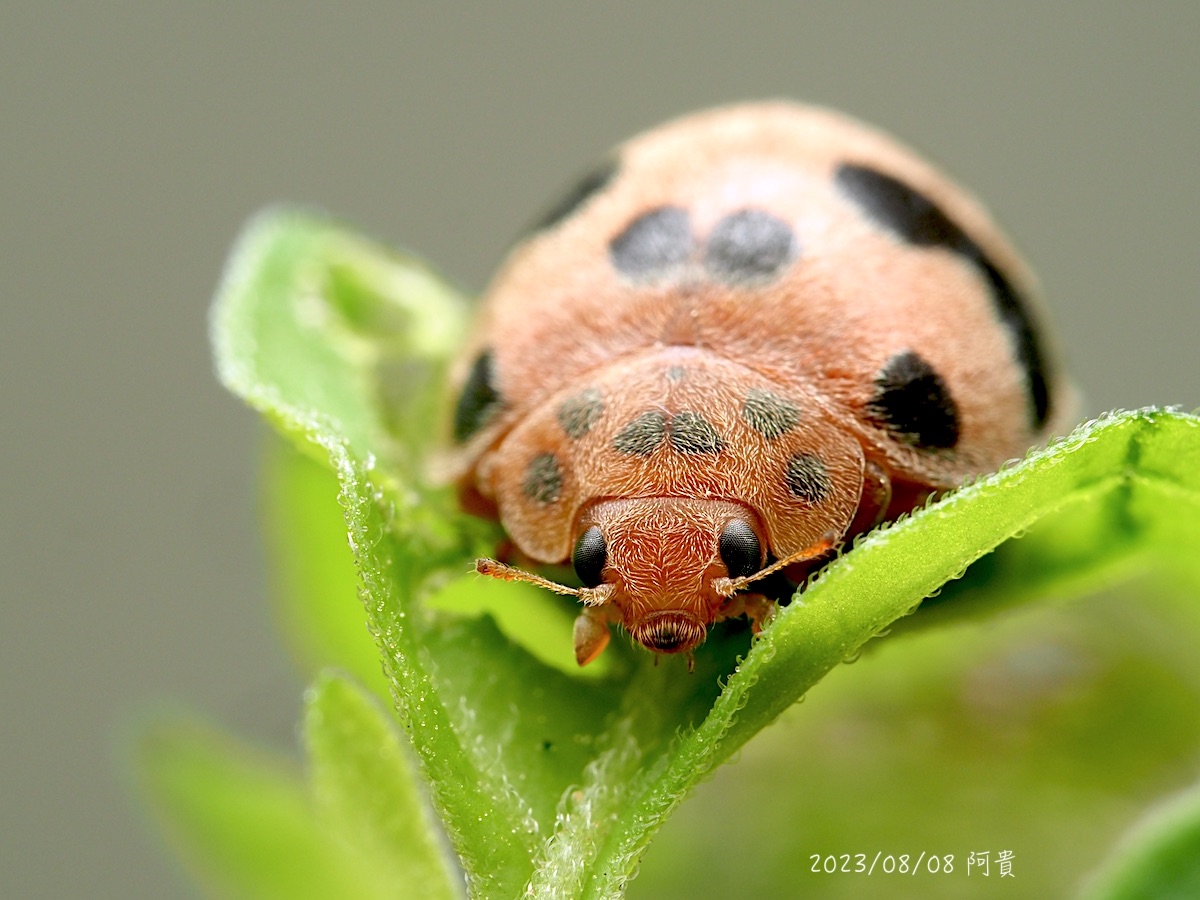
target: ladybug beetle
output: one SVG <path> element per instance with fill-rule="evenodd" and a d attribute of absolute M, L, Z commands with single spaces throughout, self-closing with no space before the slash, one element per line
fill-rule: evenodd
<path fill-rule="evenodd" d="M 518 553 L 534 563 L 571 563 L 583 587 L 568 587 L 494 560 L 477 561 L 480 573 L 533 582 L 581 600 L 573 641 L 580 666 L 596 658 L 608 643 L 610 623 L 618 623 L 652 652 L 692 654 L 715 621 L 745 613 L 757 632 L 770 618 L 779 592 L 763 588 L 778 569 L 800 579 L 857 534 L 905 513 L 975 473 L 993 470 L 1051 434 L 1063 418 L 1066 392 L 1039 322 L 1032 276 L 978 202 L 910 151 L 858 121 L 824 109 L 773 102 L 720 108 L 671 122 L 621 145 L 543 218 L 512 253 L 484 296 L 478 331 L 459 367 L 453 426 L 459 499 L 469 512 L 500 519 Z"/>

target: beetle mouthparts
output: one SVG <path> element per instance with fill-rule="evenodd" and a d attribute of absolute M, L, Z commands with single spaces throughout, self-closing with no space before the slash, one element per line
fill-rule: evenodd
<path fill-rule="evenodd" d="M 653 614 L 635 625 L 630 630 L 635 640 L 652 650 L 661 653 L 676 653 L 690 651 L 704 641 L 707 633 L 706 627 L 695 616 L 681 612 L 662 612 Z"/>

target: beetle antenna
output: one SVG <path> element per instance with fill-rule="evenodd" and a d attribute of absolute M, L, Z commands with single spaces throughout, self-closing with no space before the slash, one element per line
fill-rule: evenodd
<path fill-rule="evenodd" d="M 604 583 L 594 587 L 573 588 L 553 581 L 541 576 L 500 562 L 489 558 L 478 558 L 475 567 L 477 573 L 508 581 L 522 581 L 533 584 L 559 594 L 578 598 L 586 606 L 593 607 L 603 605 L 611 599 L 614 588 L 612 584 Z"/>
<path fill-rule="evenodd" d="M 508 581 L 522 581 L 530 583 L 562 595 L 581 597 L 581 589 L 571 587 L 557 583 L 534 573 L 519 569 L 489 558 L 480 558 L 476 560 L 475 567 L 477 573 Z"/>
<path fill-rule="evenodd" d="M 750 584 L 766 577 L 794 563 L 817 558 L 829 552 L 835 545 L 836 537 L 828 533 L 821 541 L 794 553 L 752 574 L 733 579 L 725 578 L 714 579 L 713 585 L 719 595 L 730 596 Z"/>

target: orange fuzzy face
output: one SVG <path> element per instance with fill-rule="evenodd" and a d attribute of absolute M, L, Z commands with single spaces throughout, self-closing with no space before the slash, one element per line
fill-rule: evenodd
<path fill-rule="evenodd" d="M 584 606 L 576 627 L 576 655 L 582 665 L 601 652 L 616 621 L 652 651 L 689 653 L 720 618 L 748 612 L 757 627 L 772 607 L 761 595 L 743 591 L 770 561 L 806 561 L 976 473 L 991 470 L 1048 436 L 1067 413 L 1064 392 L 1037 322 L 1031 276 L 984 212 L 971 198 L 906 149 L 868 127 L 825 110 L 772 102 L 720 109 L 679 120 L 626 143 L 562 202 L 513 253 L 485 295 L 480 327 L 460 370 L 454 421 L 461 498 L 470 511 L 499 518 L 522 554 L 539 563 L 573 562 L 584 587 L 576 592 Z M 525 577 L 494 563 L 482 569 L 505 577 Z"/>

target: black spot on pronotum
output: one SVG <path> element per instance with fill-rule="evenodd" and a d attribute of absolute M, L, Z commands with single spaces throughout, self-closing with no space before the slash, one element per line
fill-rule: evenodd
<path fill-rule="evenodd" d="M 468 377 L 463 387 L 456 406 L 453 425 L 453 436 L 456 442 L 463 443 L 480 430 L 501 406 L 501 400 L 494 383 L 494 365 L 491 350 L 484 350 L 475 359 Z"/>
<path fill-rule="evenodd" d="M 609 185 L 619 169 L 618 159 L 612 158 L 604 161 L 580 179 L 529 228 L 530 233 L 550 229 L 570 217 L 590 199 Z"/>
<path fill-rule="evenodd" d="M 804 453 L 797 453 L 789 459 L 784 475 L 788 488 L 793 495 L 811 504 L 820 503 L 828 497 L 831 487 L 827 470 L 823 462 L 815 455 Z"/>
<path fill-rule="evenodd" d="M 642 414 L 622 428 L 613 438 L 614 447 L 620 452 L 633 455 L 649 455 L 665 440 L 667 429 L 667 420 L 663 412 L 651 411 Z"/>
<path fill-rule="evenodd" d="M 796 245 L 792 229 L 787 222 L 761 209 L 744 209 L 726 216 L 716 223 L 707 243 L 704 264 L 710 276 L 729 284 L 758 283 L 776 276 L 795 257 Z"/>
<path fill-rule="evenodd" d="M 609 242 L 610 260 L 620 273 L 634 280 L 651 280 L 669 273 L 688 259 L 692 250 L 691 221 L 687 211 L 679 207 L 664 206 L 645 212 L 626 226 L 624 230 Z"/>
<path fill-rule="evenodd" d="M 572 565 L 581 582 L 588 587 L 597 587 L 602 581 L 602 571 L 607 561 L 607 548 L 602 532 L 598 526 L 591 526 L 582 533 L 575 546 L 572 556 Z"/>
<path fill-rule="evenodd" d="M 769 391 L 755 388 L 748 391 L 742 407 L 742 416 L 749 425 L 769 440 L 776 439 L 791 430 L 800 420 L 800 409 L 792 402 Z"/>
<path fill-rule="evenodd" d="M 672 447 L 679 452 L 689 454 L 718 454 L 723 446 L 723 441 L 713 425 L 697 412 L 684 411 L 675 415 L 668 424 L 668 435 Z"/>
<path fill-rule="evenodd" d="M 959 423 L 957 407 L 942 379 L 924 359 L 913 351 L 905 351 L 890 358 L 875 378 L 875 391 L 867 406 L 868 414 L 895 433 L 900 439 L 916 447 L 948 449 L 956 446 L 959 436 Z"/>
<path fill-rule="evenodd" d="M 568 398 L 561 403 L 556 412 L 557 419 L 566 434 L 573 439 L 578 439 L 586 435 L 603 414 L 604 406 L 601 392 L 595 388 L 589 388 Z"/>
<path fill-rule="evenodd" d="M 553 503 L 560 498 L 562 486 L 562 474 L 556 457 L 549 452 L 534 457 L 527 466 L 522 486 L 524 494 L 533 501 L 544 504 Z"/>
<path fill-rule="evenodd" d="M 938 207 L 922 194 L 898 179 L 866 166 L 847 163 L 841 165 L 836 174 L 836 183 L 844 195 L 854 203 L 876 224 L 915 246 L 943 247 L 961 255 L 978 267 L 988 283 L 1001 320 L 1014 336 L 1019 359 L 1026 373 L 1029 384 L 1032 420 L 1036 428 L 1043 426 L 1049 417 L 1049 391 L 1046 359 L 1025 301 L 1015 287 L 974 241 Z"/>
<path fill-rule="evenodd" d="M 740 519 L 735 519 L 727 523 L 720 534 L 718 545 L 720 557 L 724 563 L 731 578 L 746 577 L 758 571 L 762 563 L 762 547 L 757 535 L 748 523 Z"/>

